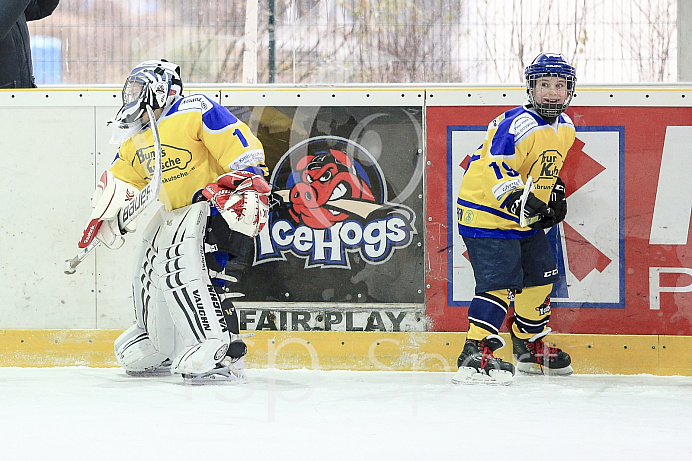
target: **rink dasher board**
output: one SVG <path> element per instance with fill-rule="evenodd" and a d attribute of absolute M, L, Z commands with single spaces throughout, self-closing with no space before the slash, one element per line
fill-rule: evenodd
<path fill-rule="evenodd" d="M 426 318 L 424 305 L 410 306 L 371 304 L 366 305 L 350 304 L 335 304 L 325 303 L 324 307 L 317 303 L 304 304 L 298 303 L 287 303 L 283 306 L 272 303 L 237 303 L 235 307 L 238 311 L 240 327 L 243 330 L 318 331 L 353 332 L 363 331 L 382 332 L 426 332 Z"/>
<path fill-rule="evenodd" d="M 245 339 L 249 349 L 246 361 L 247 368 L 298 369 L 372 371 L 417 371 L 452 372 L 456 370 L 456 359 L 463 346 L 466 334 L 453 332 L 394 332 L 276 331 L 254 331 L 254 336 Z M 550 344 L 561 348 L 571 355 L 576 374 L 639 374 L 692 376 L 692 336 L 642 335 L 604 335 L 550 334 Z M 118 367 L 113 352 L 113 342 L 124 330 L 74 330 L 64 329 L 42 330 L 16 330 L 0 330 L 0 367 L 52 367 L 61 366 Z M 505 347 L 496 352 L 496 356 L 511 361 L 511 347 Z M 511 345 L 509 336 L 502 332 L 503 338 Z"/>
<path fill-rule="evenodd" d="M 213 85 L 186 86 L 185 94 L 202 94 L 226 106 L 305 105 L 381 105 L 396 106 L 424 103 L 428 106 L 517 105 L 526 98 L 526 90 L 523 84 L 512 85 L 406 84 L 398 85 L 392 84 L 314 85 L 277 85 L 267 86 L 232 84 Z M 688 83 L 668 83 L 664 85 L 643 84 L 593 85 L 579 83 L 572 105 L 579 106 L 614 106 L 659 107 L 688 105 L 692 97 L 692 86 Z M 46 85 L 36 89 L 0 89 L 0 107 L 87 107 L 121 107 L 121 88 L 110 85 L 97 85 L 86 87 L 59 85 Z"/>

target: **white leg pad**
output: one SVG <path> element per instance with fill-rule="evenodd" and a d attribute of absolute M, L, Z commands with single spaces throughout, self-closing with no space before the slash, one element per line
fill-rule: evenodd
<path fill-rule="evenodd" d="M 116 358 L 121 367 L 128 371 L 142 371 L 159 365 L 168 359 L 168 355 L 158 351 L 145 331 L 136 325 L 133 325 L 117 338 L 114 344 Z"/>
<path fill-rule="evenodd" d="M 189 347 L 174 359 L 171 366 L 172 373 L 203 373 L 214 369 L 218 363 L 224 359 L 228 346 L 228 342 L 220 339 L 208 339 L 203 342 Z"/>
<path fill-rule="evenodd" d="M 230 342 L 230 336 L 219 298 L 210 280 L 206 264 L 204 243 L 209 207 L 208 202 L 200 202 L 168 213 L 157 237 L 157 258 L 155 264 L 155 272 L 159 274 L 159 288 L 165 298 L 171 318 L 180 336 L 181 344 L 186 346 L 177 348 L 171 371 L 175 373 L 203 373 L 211 370 L 224 358 Z"/>

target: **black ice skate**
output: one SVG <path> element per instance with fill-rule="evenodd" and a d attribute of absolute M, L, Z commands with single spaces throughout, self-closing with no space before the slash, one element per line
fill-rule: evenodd
<path fill-rule="evenodd" d="M 513 354 L 517 362 L 517 369 L 522 372 L 532 374 L 569 375 L 573 373 L 571 365 L 571 357 L 567 353 L 556 347 L 551 347 L 542 340 L 552 330 L 548 328 L 528 339 L 521 339 L 515 336 L 512 326 L 513 320 L 509 319 L 507 324 L 513 344 Z"/>
<path fill-rule="evenodd" d="M 458 370 L 452 378 L 453 383 L 473 383 L 500 384 L 507 385 L 511 384 L 514 373 L 514 366 L 510 363 L 494 357 L 493 352 L 505 346 L 505 342 L 499 335 L 491 335 L 479 341 L 475 340 L 466 340 L 463 351 L 457 360 Z"/>

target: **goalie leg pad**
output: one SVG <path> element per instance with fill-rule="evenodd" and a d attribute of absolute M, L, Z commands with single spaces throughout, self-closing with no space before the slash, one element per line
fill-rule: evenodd
<path fill-rule="evenodd" d="M 156 267 L 158 256 L 157 246 L 158 242 L 159 228 L 164 219 L 165 215 L 162 208 L 155 216 L 145 230 L 142 242 L 138 249 L 134 259 L 133 276 L 133 294 L 136 324 L 146 331 L 157 350 L 169 357 L 173 357 L 175 345 L 175 330 L 164 295 L 160 288 L 160 277 Z"/>
<path fill-rule="evenodd" d="M 143 372 L 152 371 L 160 366 L 168 359 L 168 355 L 159 352 L 145 331 L 137 325 L 133 325 L 117 338 L 114 344 L 116 358 L 121 367 L 130 372 Z"/>
<path fill-rule="evenodd" d="M 204 237 L 209 210 L 209 203 L 200 202 L 190 206 L 170 212 L 159 234 L 158 258 L 155 264 L 156 270 L 160 275 L 160 288 L 166 301 L 172 319 L 185 346 L 177 355 L 173 362 L 172 371 L 179 373 L 199 373 L 209 371 L 224 358 L 230 342 L 228 329 L 219 298 L 208 275 L 204 249 Z"/>
<path fill-rule="evenodd" d="M 220 339 L 208 339 L 200 343 L 196 344 L 186 349 L 173 360 L 171 367 L 172 373 L 189 373 L 194 374 L 205 373 L 215 368 L 226 356 L 228 348 L 228 341 Z"/>

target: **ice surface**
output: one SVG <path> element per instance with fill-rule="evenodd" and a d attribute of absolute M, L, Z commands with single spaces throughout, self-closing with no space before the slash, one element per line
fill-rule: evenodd
<path fill-rule="evenodd" d="M 452 385 L 450 373 L 313 371 L 309 370 L 248 370 L 250 382 L 246 385 L 188 386 L 177 376 L 158 378 L 131 378 L 120 369 L 64 368 L 0 368 L 0 459 L 7 460 L 266 460 L 492 460 L 548 459 L 565 460 L 611 460 L 692 459 L 692 377 L 576 375 L 569 377 L 516 376 L 512 386 Z"/>

